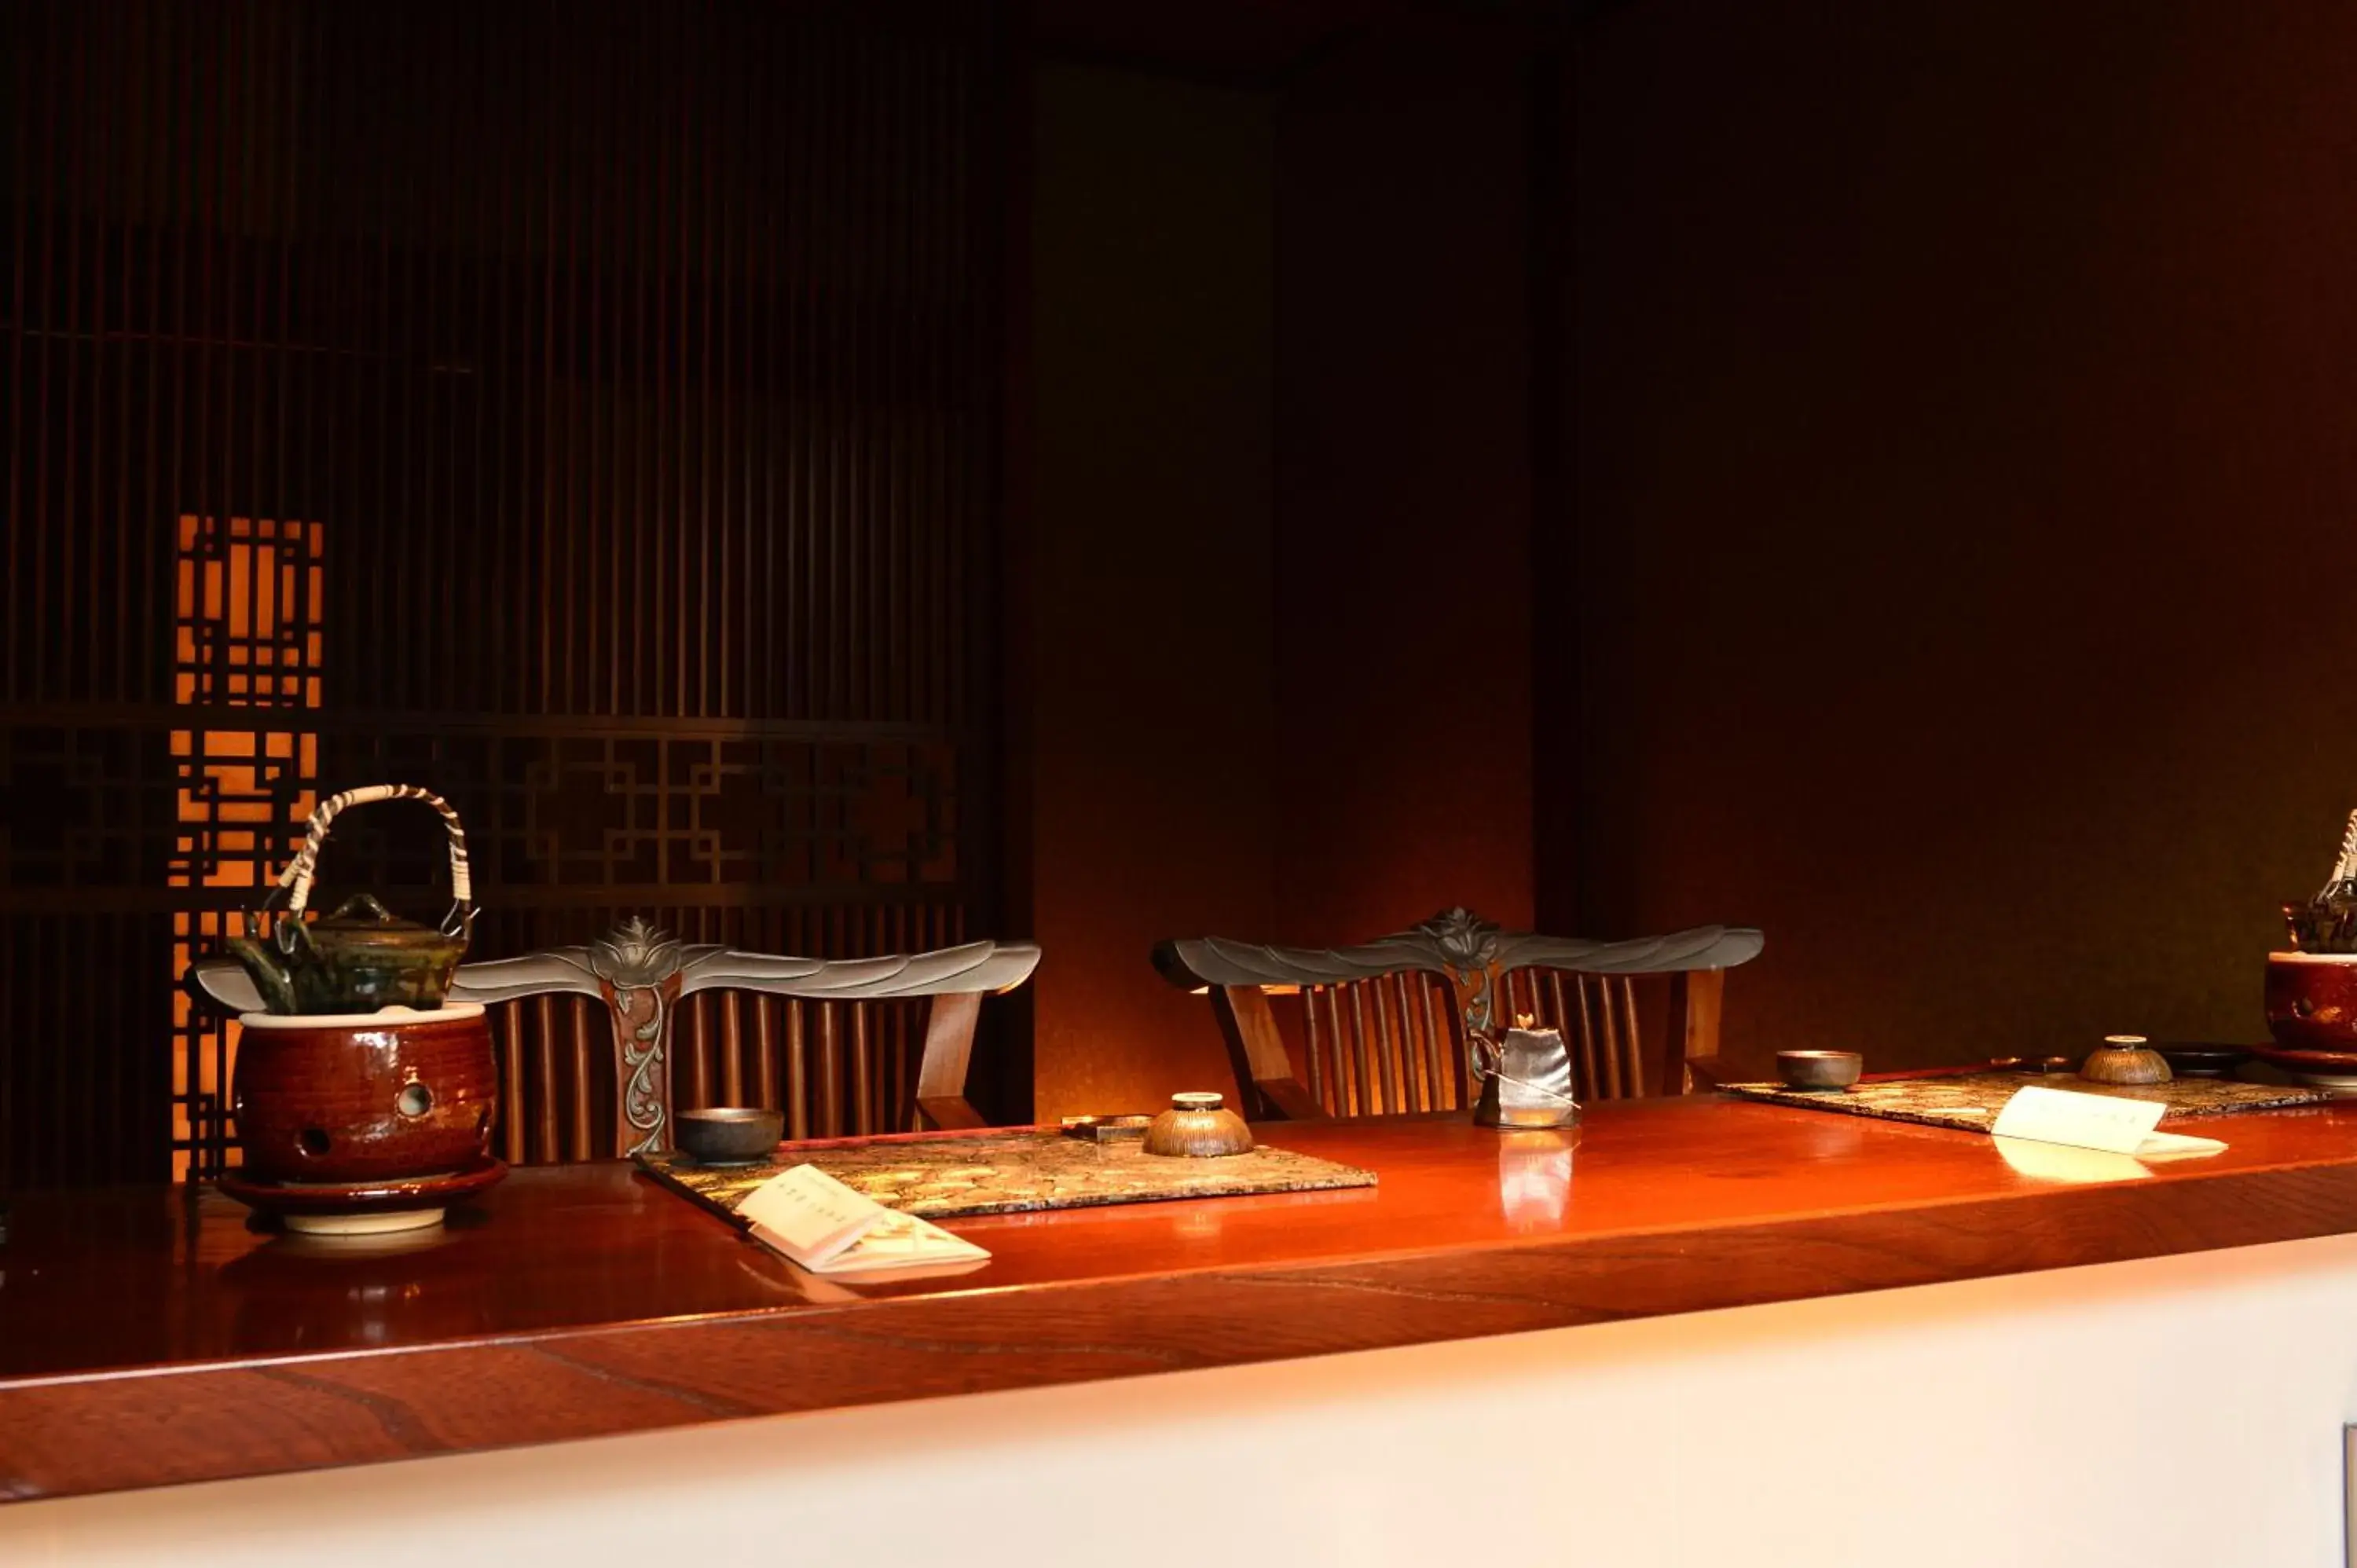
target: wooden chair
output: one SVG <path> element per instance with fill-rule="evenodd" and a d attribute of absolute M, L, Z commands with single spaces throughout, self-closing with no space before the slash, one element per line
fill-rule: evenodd
<path fill-rule="evenodd" d="M 1209 994 L 1251 1117 L 1300 1119 L 1456 1110 L 1470 1105 L 1479 1087 L 1469 1073 L 1466 1042 L 1525 1016 L 1562 1032 L 1571 1050 L 1576 1094 L 1585 1100 L 1687 1091 L 1715 1067 L 1725 970 L 1757 956 L 1764 940 L 1756 929 L 1707 927 L 1663 937 L 1609 943 L 1506 931 L 1458 908 L 1396 935 L 1351 948 L 1280 948 L 1211 938 L 1163 942 L 1153 953 L 1157 969 L 1173 984 Z M 1638 977 L 1665 976 L 1663 1036 L 1649 1052 L 1640 1023 Z"/>
<path fill-rule="evenodd" d="M 678 942 L 635 918 L 596 943 L 459 966 L 449 999 L 485 1004 L 501 1073 L 501 1113 L 492 1131 L 494 1151 L 513 1164 L 589 1159 L 669 1149 L 675 1110 L 728 1103 L 783 1110 L 790 1139 L 985 1125 L 963 1091 L 983 997 L 1022 985 L 1040 960 L 1035 944 L 982 941 L 929 952 L 847 961 L 775 956 Z M 260 1007 L 250 981 L 232 961 L 214 959 L 199 964 L 191 975 L 200 991 L 233 1012 Z"/>

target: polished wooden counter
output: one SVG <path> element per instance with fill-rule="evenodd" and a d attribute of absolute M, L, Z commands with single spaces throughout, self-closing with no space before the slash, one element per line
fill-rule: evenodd
<path fill-rule="evenodd" d="M 2216 1157 L 2158 1165 L 2140 1179 L 2025 1174 L 1979 1134 L 1701 1097 L 1596 1107 L 1579 1138 L 1482 1132 L 1452 1118 L 1267 1126 L 1265 1140 L 1377 1170 L 1375 1189 L 1205 1200 L 957 1221 L 994 1259 L 956 1277 L 848 1285 L 807 1275 L 622 1164 L 519 1170 L 441 1231 L 377 1245 L 310 1241 L 250 1228 L 245 1211 L 215 1194 L 167 1188 L 19 1197 L 0 1262 L 0 1496 L 19 1500 L 499 1447 L 762 1414 L 1120 1377 L 1567 1326 L 2357 1231 L 2357 1102 L 2265 1112 L 2197 1124 L 2232 1145 Z"/>

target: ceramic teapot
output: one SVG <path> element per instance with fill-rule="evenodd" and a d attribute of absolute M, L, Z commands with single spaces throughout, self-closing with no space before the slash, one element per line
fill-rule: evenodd
<path fill-rule="evenodd" d="M 412 785 L 377 785 L 339 793 L 322 803 L 308 819 L 304 845 L 257 910 L 244 912 L 242 935 L 227 939 L 225 945 L 254 982 L 271 1013 L 285 1015 L 367 1014 L 393 1004 L 427 1010 L 439 1007 L 469 939 L 474 913 L 462 824 L 451 806 L 426 789 Z M 439 811 L 447 829 L 454 904 L 437 928 L 398 918 L 370 895 L 355 896 L 325 918 L 304 919 L 318 857 L 331 821 L 347 807 L 390 800 L 419 800 Z M 288 899 L 283 911 L 272 908 L 283 895 Z"/>

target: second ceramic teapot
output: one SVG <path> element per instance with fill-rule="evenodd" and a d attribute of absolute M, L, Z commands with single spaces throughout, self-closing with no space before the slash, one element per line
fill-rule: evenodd
<path fill-rule="evenodd" d="M 1578 1125 L 1582 1112 L 1573 1094 L 1572 1072 L 1567 1047 L 1559 1030 L 1535 1027 L 1531 1015 L 1521 1015 L 1501 1040 L 1476 1034 L 1470 1044 L 1470 1067 L 1481 1084 L 1472 1120 L 1479 1125 L 1509 1129 L 1566 1128 Z"/>

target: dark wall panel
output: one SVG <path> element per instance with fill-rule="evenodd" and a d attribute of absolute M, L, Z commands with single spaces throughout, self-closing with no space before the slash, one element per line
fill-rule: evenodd
<path fill-rule="evenodd" d="M 390 777 L 437 786 L 462 810 L 478 844 L 485 954 L 578 939 L 632 911 L 698 938 L 836 953 L 933 944 L 974 933 L 993 908 L 994 553 L 999 365 L 999 44 L 988 8 L 945 4 L 18 4 L 0 14 L 0 69 L 9 75 L 0 168 L 0 1181 L 31 1185 L 155 1174 L 220 1111 L 223 1041 L 175 1004 L 175 962 L 286 856 L 319 791 Z M 381 808 L 339 829 L 326 874 L 347 888 L 389 883 L 434 913 L 432 832 Z"/>
<path fill-rule="evenodd" d="M 1146 961 L 1154 942 L 1178 933 L 1266 931 L 1272 914 L 1275 812 L 1267 771 L 1278 737 L 1272 665 L 1277 608 L 1271 564 L 1275 145 L 1269 96 L 1092 66 L 1044 65 L 1032 75 L 1030 241 L 1033 499 L 1028 513 L 1028 705 L 1033 929 L 1049 957 L 1032 987 L 1037 1112 L 1044 1117 L 1163 1102 L 1174 1090 L 1228 1088 L 1229 1068 L 1206 1004 L 1167 985 Z"/>
<path fill-rule="evenodd" d="M 1528 188 L 1530 113 L 1524 31 L 1500 19 L 1406 18 L 1332 48 L 1289 82 L 1278 109 L 1276 467 L 1278 621 L 1277 939 L 1320 945 L 1370 939 L 1460 903 L 1512 927 L 1533 918 L 1531 661 L 1534 631 Z"/>
<path fill-rule="evenodd" d="M 2277 906 L 2323 881 L 2357 782 L 2346 675 L 2357 647 L 2339 587 L 2357 574 L 2357 452 L 2347 422 L 2357 397 L 2357 211 L 2345 198 L 2357 160 L 2357 12 L 2310 1 L 2252 10 L 2190 4 L 1705 4 L 1609 6 L 1579 33 L 1566 80 L 1567 407 L 1582 690 L 1557 661 L 1541 690 L 1541 721 L 1579 726 L 1578 825 L 1541 869 L 1553 904 L 1575 897 L 1599 934 L 1727 918 L 1765 929 L 1766 954 L 1728 980 L 1728 1044 L 1755 1069 L 1777 1047 L 1850 1047 L 1881 1068 L 2086 1049 L 2109 1031 L 2181 1039 L 2261 1039 L 2263 955 L 2285 939 Z"/>

